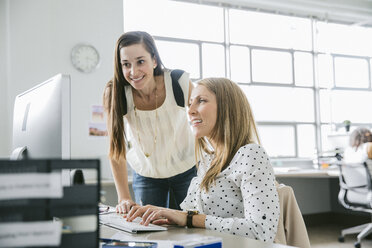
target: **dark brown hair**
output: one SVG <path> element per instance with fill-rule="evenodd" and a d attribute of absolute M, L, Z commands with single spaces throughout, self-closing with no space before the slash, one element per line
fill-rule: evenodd
<path fill-rule="evenodd" d="M 164 72 L 164 67 L 161 60 L 153 38 L 148 33 L 140 31 L 133 31 L 131 32 L 127 32 L 120 36 L 116 43 L 114 59 L 114 77 L 107 83 L 104 91 L 103 102 L 108 118 L 107 122 L 109 139 L 110 140 L 109 157 L 111 158 L 118 159 L 123 154 L 125 158 L 126 150 L 125 143 L 126 143 L 123 117 L 127 110 L 125 96 L 125 87 L 130 85 L 123 75 L 121 62 L 120 59 L 120 50 L 121 48 L 136 44 L 143 44 L 144 47 L 156 61 L 157 65 L 153 72 L 154 76 L 162 75 Z"/>

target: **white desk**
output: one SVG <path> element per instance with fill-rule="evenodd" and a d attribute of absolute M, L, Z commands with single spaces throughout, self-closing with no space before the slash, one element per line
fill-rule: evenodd
<path fill-rule="evenodd" d="M 339 173 L 338 169 L 323 170 L 319 169 L 298 169 L 293 168 L 289 169 L 274 167 L 274 172 L 278 182 L 284 183 L 293 187 L 298 203 L 303 214 L 308 214 L 326 212 L 331 211 L 330 193 L 330 182 L 336 180 Z M 102 189 L 105 193 L 106 200 L 105 204 L 112 205 L 117 205 L 117 197 L 115 187 L 113 180 L 101 180 Z M 333 197 L 333 202 L 337 202 L 337 196 Z"/>
<path fill-rule="evenodd" d="M 319 178 L 323 177 L 327 178 L 332 177 L 338 177 L 339 175 L 339 169 L 303 169 L 294 167 L 284 168 L 277 167 L 273 167 L 275 175 L 275 176 L 279 178 L 284 177 L 319 177 Z M 104 186 L 114 186 L 114 182 L 113 179 L 102 179 L 101 181 L 101 185 Z M 132 182 L 132 177 L 129 177 L 128 180 L 129 184 L 133 183 Z"/>
<path fill-rule="evenodd" d="M 339 175 L 339 169 L 300 169 L 288 168 L 290 169 L 282 168 L 278 168 L 274 167 L 274 172 L 276 177 L 279 178 L 292 178 L 290 177 L 297 178 L 309 178 L 313 177 L 320 178 L 329 178 L 338 177 Z"/>
<path fill-rule="evenodd" d="M 271 244 L 239 236 L 222 233 L 204 229 L 196 228 L 191 228 L 191 229 L 180 227 L 170 226 L 167 231 L 153 232 L 149 232 L 138 234 L 133 234 L 122 232 L 127 236 L 132 238 L 132 240 L 171 240 L 178 241 L 194 239 L 199 238 L 205 236 L 212 236 L 221 237 L 223 241 L 223 247 L 226 248 L 234 247 L 236 248 L 240 247 L 269 248 L 287 248 L 292 246 L 281 245 L 277 244 Z M 100 227 L 100 238 L 111 238 L 115 234 L 121 231 L 102 225 Z M 172 247 L 166 247 L 158 246 L 158 248 L 174 248 Z"/>
<path fill-rule="evenodd" d="M 302 214 L 306 215 L 313 214 L 327 213 L 337 211 L 341 209 L 338 203 L 338 182 L 339 170 L 338 168 L 324 169 L 301 169 L 289 168 L 287 171 L 286 168 L 280 168 L 274 167 L 274 171 L 277 181 L 283 183 L 292 187 L 295 193 L 296 199 Z"/>

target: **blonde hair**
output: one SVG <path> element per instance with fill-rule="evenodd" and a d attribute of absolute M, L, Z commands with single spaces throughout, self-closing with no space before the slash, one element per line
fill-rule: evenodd
<path fill-rule="evenodd" d="M 246 96 L 242 90 L 237 84 L 226 78 L 207 78 L 197 82 L 197 85 L 201 85 L 205 87 L 210 91 L 215 94 L 217 103 L 217 118 L 216 123 L 209 136 L 215 145 L 214 151 L 211 150 L 204 137 L 196 139 L 195 151 L 198 162 L 202 152 L 203 151 L 209 154 L 215 153 L 215 155 L 208 170 L 205 175 L 200 186 L 207 191 L 210 185 L 215 182 L 217 175 L 227 167 L 239 149 L 246 144 L 255 143 L 260 144 L 258 133 L 250 105 Z"/>

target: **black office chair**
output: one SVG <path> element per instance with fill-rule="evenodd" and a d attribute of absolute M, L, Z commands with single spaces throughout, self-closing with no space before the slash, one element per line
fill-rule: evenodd
<path fill-rule="evenodd" d="M 343 163 L 339 165 L 340 171 L 339 179 L 340 187 L 340 191 L 338 197 L 339 202 L 346 208 L 351 210 L 356 211 L 366 212 L 372 214 L 372 190 L 371 175 L 368 166 L 367 161 L 363 163 L 353 164 L 347 164 Z M 361 240 L 371 233 L 372 233 L 372 222 L 366 224 L 342 230 L 341 235 L 339 238 L 339 242 L 344 242 L 344 236 L 348 234 L 352 234 L 359 233 L 357 237 L 357 242 L 353 243 L 356 248 L 361 248 Z"/>

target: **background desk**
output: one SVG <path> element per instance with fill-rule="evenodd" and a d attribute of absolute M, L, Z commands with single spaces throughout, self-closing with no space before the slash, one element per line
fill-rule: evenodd
<path fill-rule="evenodd" d="M 221 237 L 223 241 L 223 247 L 226 248 L 254 247 L 255 248 L 282 248 L 291 247 L 293 246 L 288 246 L 276 244 L 271 244 L 239 236 L 222 233 L 204 229 L 196 228 L 191 228 L 191 229 L 173 226 L 169 227 L 168 231 L 153 232 L 149 232 L 138 234 L 132 234 L 124 232 L 125 236 L 133 237 L 133 239 L 149 240 L 188 240 L 198 238 L 205 236 L 212 236 Z M 100 227 L 100 238 L 110 238 L 119 231 L 115 229 L 102 225 Z M 172 247 L 163 247 L 166 248 L 174 248 Z M 159 246 L 158 248 L 164 248 Z"/>
<path fill-rule="evenodd" d="M 332 205 L 338 205 L 337 200 L 337 193 L 331 197 L 331 190 L 338 190 L 338 171 L 336 170 L 299 169 L 301 170 L 280 171 L 274 170 L 278 182 L 280 182 L 290 186 L 294 189 L 298 203 L 303 214 L 309 214 L 326 212 L 330 212 L 332 209 Z M 104 203 L 115 207 L 117 203 L 117 198 L 115 186 L 113 180 L 106 179 L 101 181 L 101 185 L 106 200 Z M 333 203 L 331 205 L 331 198 Z M 130 182 L 130 188 L 131 186 L 131 180 Z"/>
<path fill-rule="evenodd" d="M 290 170 L 286 172 L 280 171 L 276 171 L 276 175 L 277 181 L 283 183 L 292 187 L 295 193 L 296 199 L 303 215 L 306 225 L 315 226 L 332 223 L 347 226 L 359 225 L 370 221 L 370 216 L 364 213 L 347 210 L 338 202 L 339 184 L 339 171 L 337 167 L 336 169 L 324 170 L 313 169 L 297 170 Z"/>
<path fill-rule="evenodd" d="M 273 169 L 275 170 L 276 179 L 279 183 L 283 183 L 292 187 L 295 193 L 296 199 L 303 215 L 325 213 L 337 211 L 343 211 L 343 207 L 338 203 L 338 194 L 339 188 L 338 175 L 339 173 L 337 169 L 328 170 L 310 169 L 292 170 L 285 172 Z"/>

